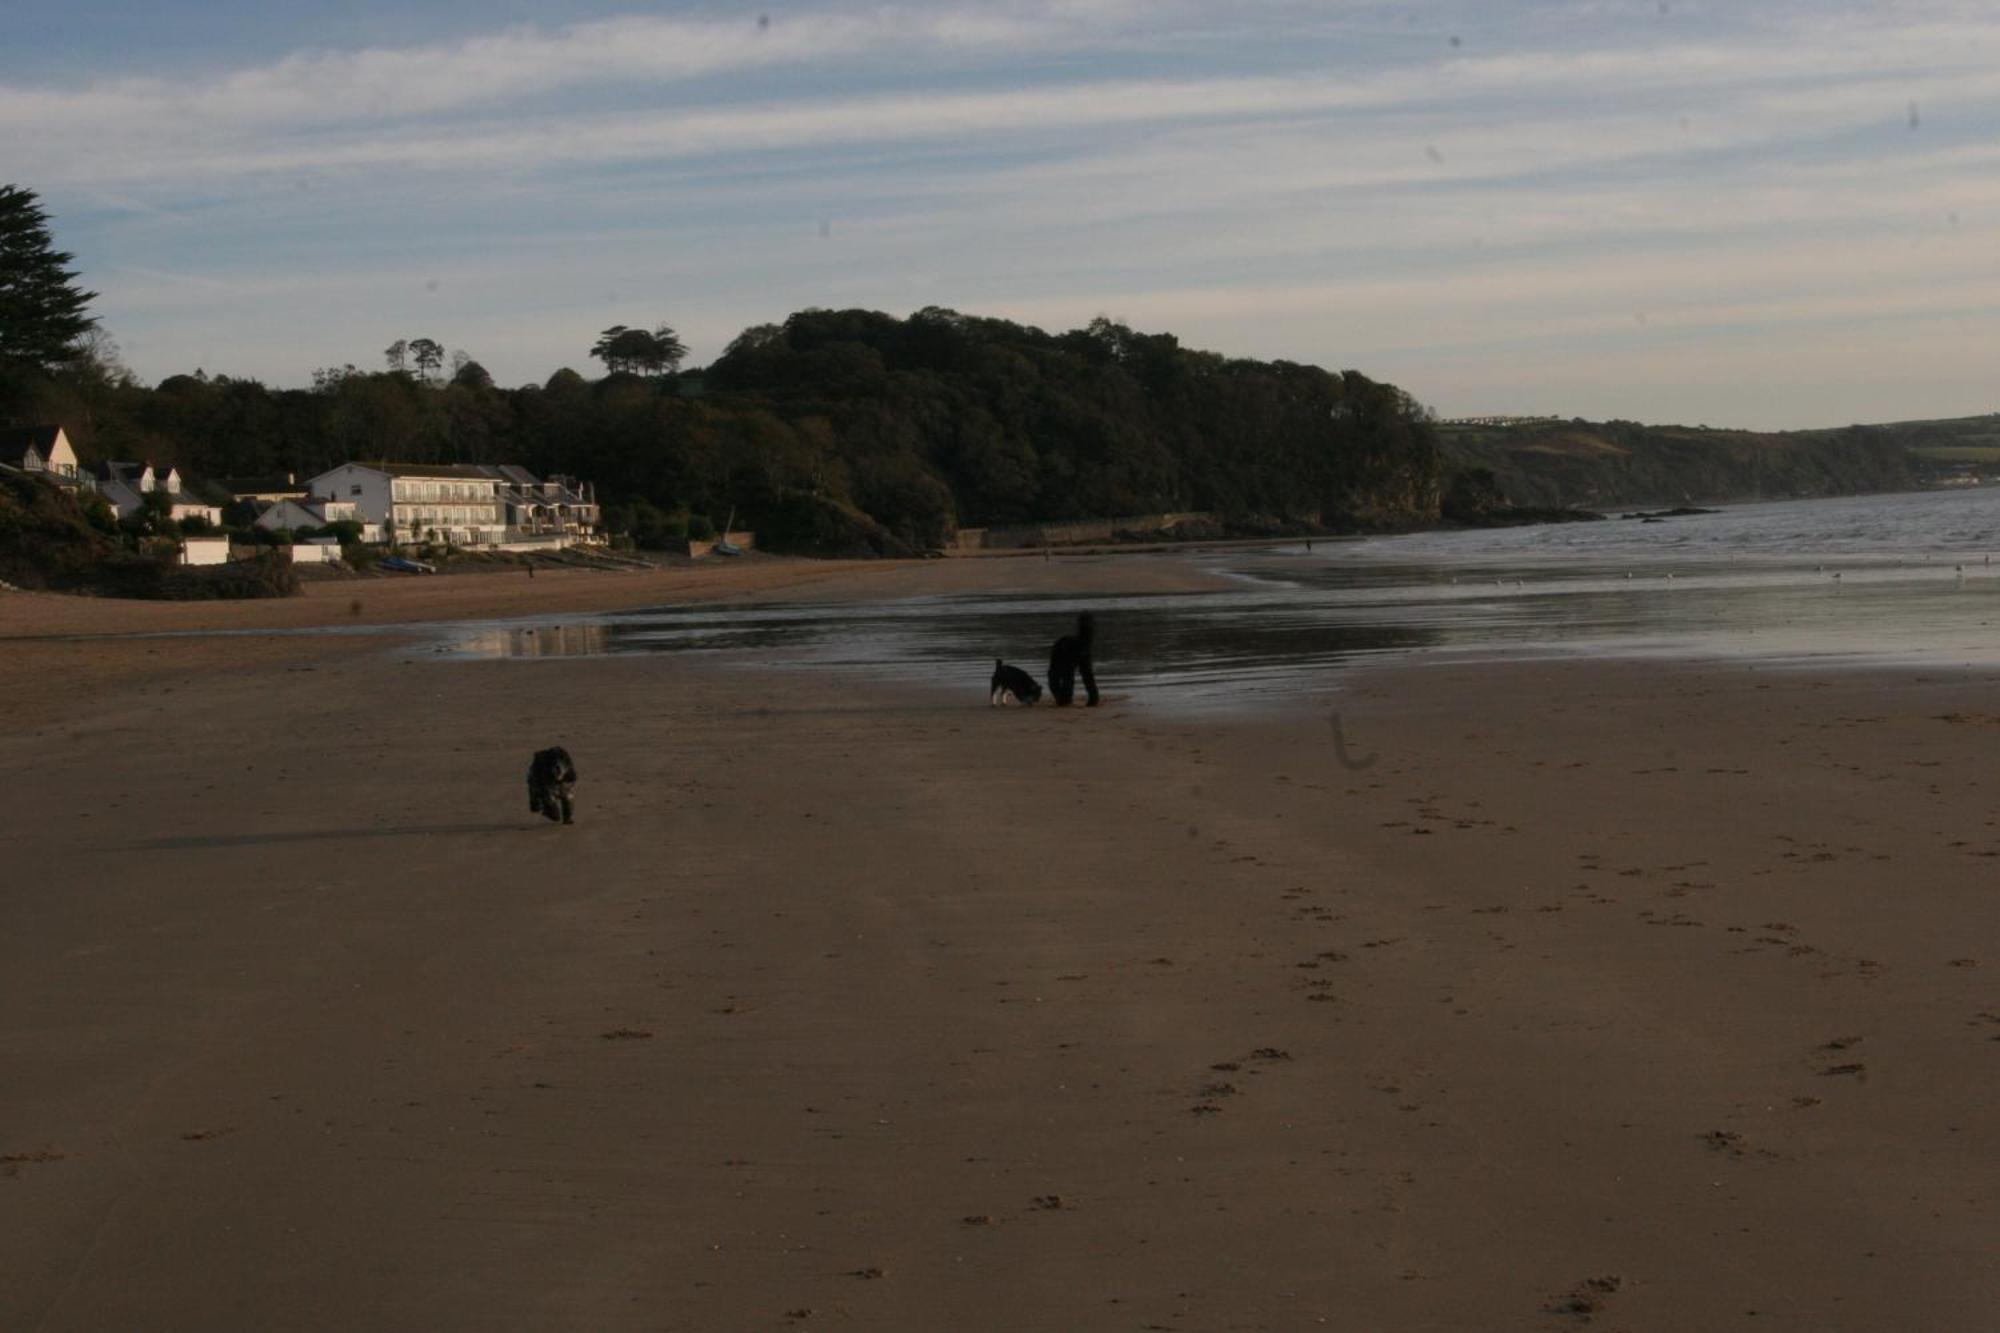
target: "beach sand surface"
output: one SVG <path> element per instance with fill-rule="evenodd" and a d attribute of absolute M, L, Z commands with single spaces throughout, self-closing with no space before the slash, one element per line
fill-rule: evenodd
<path fill-rule="evenodd" d="M 1098 709 L 987 709 L 984 670 L 924 691 L 670 655 L 529 662 L 437 660 L 423 642 L 369 636 L 60 640 L 131 609 L 137 628 L 296 628 L 314 602 L 188 610 L 32 597 L 0 600 L 0 678 L 20 700 L 0 728 L 6 873 L 0 903 L 0 1329 L 298 1329 L 1971 1329 L 1989 1327 L 2000 1282 L 2000 912 L 1991 677 L 1590 663 L 1382 668 L 1330 675 L 1331 713 L 1182 720 L 1119 694 Z M 1186 561 L 1130 559 L 766 567 L 637 595 L 859 597 L 1002 587 L 1085 593 L 1202 584 Z M 574 575 L 586 592 L 525 608 L 470 578 L 413 584 L 412 618 L 618 605 L 617 576 Z M 528 815 L 521 778 L 530 751 L 560 741 L 577 756 L 579 823 L 557 828 Z"/>

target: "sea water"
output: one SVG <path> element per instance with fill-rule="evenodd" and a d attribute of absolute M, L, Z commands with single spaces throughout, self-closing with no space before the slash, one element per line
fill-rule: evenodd
<path fill-rule="evenodd" d="M 669 607 L 580 621 L 487 629 L 460 642 L 462 653 L 510 657 L 642 652 L 704 652 L 767 665 L 848 671 L 894 681 L 962 685 L 979 698 L 996 655 L 1042 674 L 1050 644 L 1084 608 L 1098 613 L 1097 673 L 1113 692 L 1191 707 L 1330 695 L 1355 665 L 1373 661 L 1501 660 L 1553 655 L 1750 660 L 1794 664 L 1989 666 L 2000 661 L 2000 487 L 1737 505 L 1707 514 L 1317 542 L 1158 557 L 1193 561 L 1221 579 L 1216 591 L 1086 598 L 994 595 L 903 599 L 878 602 Z"/>

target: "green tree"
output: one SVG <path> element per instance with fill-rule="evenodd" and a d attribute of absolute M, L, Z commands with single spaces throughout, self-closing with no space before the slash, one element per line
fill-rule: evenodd
<path fill-rule="evenodd" d="M 661 324 L 652 332 L 615 325 L 605 330 L 593 346 L 591 355 L 604 361 L 609 372 L 616 373 L 644 373 L 658 376 L 673 373 L 685 357 L 688 350 L 670 326 Z"/>
<path fill-rule="evenodd" d="M 11 185 L 0 185 L 0 370 L 50 371 L 71 359 L 81 339 L 96 323 L 85 311 L 96 294 L 76 287 L 69 253 L 54 250 L 45 215 L 32 191 Z"/>
<path fill-rule="evenodd" d="M 441 344 L 429 338 L 418 338 L 409 341 L 407 350 L 421 378 L 428 381 L 434 378 L 444 362 L 445 350 Z"/>

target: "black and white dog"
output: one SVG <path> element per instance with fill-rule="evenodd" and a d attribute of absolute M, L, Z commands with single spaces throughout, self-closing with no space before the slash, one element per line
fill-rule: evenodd
<path fill-rule="evenodd" d="M 1099 692 L 1094 677 L 1091 653 L 1094 636 L 1094 616 L 1088 612 L 1079 614 L 1075 633 L 1058 639 L 1052 647 L 1048 676 L 1050 692 L 1057 706 L 1068 707 L 1072 702 L 1076 677 L 1080 676 L 1085 689 L 1088 706 L 1096 707 L 1099 702 Z"/>
<path fill-rule="evenodd" d="M 1042 687 L 1025 671 L 996 659 L 990 686 L 990 702 L 992 706 L 1003 706 L 1009 702 L 1017 702 L 1023 705 L 1033 705 L 1040 699 Z"/>
<path fill-rule="evenodd" d="M 530 812 L 543 814 L 549 820 L 569 824 L 573 822 L 572 788 L 578 777 L 569 753 L 563 747 L 552 747 L 534 753 L 527 775 Z"/>

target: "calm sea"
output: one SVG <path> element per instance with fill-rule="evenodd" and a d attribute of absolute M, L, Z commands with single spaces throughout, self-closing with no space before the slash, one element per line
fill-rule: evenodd
<path fill-rule="evenodd" d="M 1229 586 L 1215 592 L 1089 599 L 1001 596 L 905 599 L 857 606 L 801 603 L 665 608 L 587 621 L 485 629 L 460 645 L 470 655 L 523 657 L 642 652 L 714 652 L 776 666 L 852 671 L 916 683 L 960 683 L 978 697 L 996 655 L 1043 673 L 1048 645 L 1086 607 L 1099 615 L 1099 677 L 1118 692 L 1190 708 L 1331 694 L 1355 663 L 1389 659 L 1503 659 L 1566 654 L 1865 665 L 2000 665 L 2000 487 L 1981 489 L 1737 505 L 1706 515 L 1408 536 L 1175 556 L 1224 576 Z"/>

